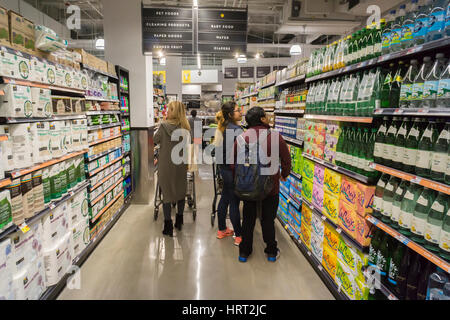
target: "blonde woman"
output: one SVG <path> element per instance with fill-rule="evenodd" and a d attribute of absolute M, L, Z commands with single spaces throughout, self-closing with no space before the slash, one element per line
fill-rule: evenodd
<path fill-rule="evenodd" d="M 190 144 L 190 140 L 189 136 L 190 126 L 185 114 L 185 106 L 181 102 L 173 101 L 168 104 L 168 110 L 166 119 L 161 123 L 159 128 L 154 137 L 154 142 L 160 145 L 158 164 L 158 180 L 161 188 L 163 199 L 164 225 L 163 235 L 173 236 L 173 228 L 171 216 L 171 203 L 177 203 L 177 211 L 175 224 L 175 228 L 181 231 L 183 222 L 183 215 L 185 204 L 185 199 L 187 184 L 187 170 L 188 166 L 185 160 L 180 164 L 175 164 L 171 157 L 173 148 L 180 143 Z M 178 129 L 184 129 L 184 134 L 176 141 L 172 141 L 172 134 Z M 187 155 L 183 154 L 187 147 L 180 150 L 180 156 L 187 160 Z"/>

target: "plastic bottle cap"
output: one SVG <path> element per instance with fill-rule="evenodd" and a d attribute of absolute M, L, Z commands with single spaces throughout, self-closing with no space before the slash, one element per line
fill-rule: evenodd
<path fill-rule="evenodd" d="M 427 56 L 426 57 L 425 56 L 423 60 L 425 61 L 423 62 L 427 62 L 431 61 L 431 57 Z"/>
<path fill-rule="evenodd" d="M 386 21 L 386 19 L 382 18 L 384 19 L 380 19 L 381 24 L 382 23 L 385 23 Z"/>
<path fill-rule="evenodd" d="M 441 59 L 445 57 L 446 56 L 442 53 L 438 53 L 437 55 L 436 53 L 436 59 Z"/>
<path fill-rule="evenodd" d="M 444 286 L 443 290 L 443 294 L 446 296 L 450 296 L 450 282 L 447 282 Z"/>
<path fill-rule="evenodd" d="M 400 9 L 405 9 L 406 7 L 406 5 L 404 4 L 400 6 Z"/>

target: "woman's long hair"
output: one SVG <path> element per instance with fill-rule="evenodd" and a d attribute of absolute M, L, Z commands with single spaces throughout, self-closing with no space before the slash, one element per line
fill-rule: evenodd
<path fill-rule="evenodd" d="M 223 134 L 229 123 L 232 122 L 234 111 L 236 104 L 235 102 L 231 101 L 230 101 L 223 104 L 221 110 L 216 115 L 216 120 L 218 124 L 218 128 L 221 132 Z"/>
<path fill-rule="evenodd" d="M 188 121 L 186 117 L 186 109 L 184 104 L 178 101 L 173 101 L 168 104 L 168 109 L 172 110 L 171 111 L 172 118 L 167 120 L 168 123 L 178 126 L 189 131 L 190 131 L 190 126 Z"/>

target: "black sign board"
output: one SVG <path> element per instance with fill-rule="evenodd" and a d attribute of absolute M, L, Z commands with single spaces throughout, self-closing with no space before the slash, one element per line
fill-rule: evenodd
<path fill-rule="evenodd" d="M 270 73 L 270 66 L 259 66 L 261 67 L 257 67 L 257 78 L 261 78 Z"/>
<path fill-rule="evenodd" d="M 247 21 L 247 12 L 245 11 L 218 10 L 214 9 L 203 9 L 199 8 L 198 13 L 198 17 L 199 21 L 221 21 L 219 20 L 226 21 Z"/>
<path fill-rule="evenodd" d="M 147 33 L 162 32 L 170 32 L 179 31 L 192 32 L 192 21 L 190 20 L 165 21 L 158 20 L 151 21 L 143 21 L 143 31 L 144 37 Z"/>
<path fill-rule="evenodd" d="M 234 79 L 238 78 L 238 68 L 236 67 L 231 67 L 229 68 L 225 68 L 224 71 L 224 78 L 229 79 Z"/>
<path fill-rule="evenodd" d="M 184 19 L 188 20 L 192 20 L 192 8 L 145 8 L 145 6 L 142 10 L 143 16 L 144 19 L 153 20 L 158 19 L 167 20 L 165 19 L 172 20 L 180 20 Z"/>
<path fill-rule="evenodd" d="M 282 70 L 288 67 L 286 66 L 273 66 L 273 71 Z"/>
<path fill-rule="evenodd" d="M 232 54 L 246 52 L 246 45 L 236 45 L 216 44 L 199 44 L 198 47 L 198 51 L 201 52 L 222 53 L 230 53 Z"/>
<path fill-rule="evenodd" d="M 217 21 L 213 21 L 209 22 L 203 21 L 199 21 L 198 24 L 198 28 L 199 32 L 244 32 L 244 34 L 247 30 L 247 22 L 237 22 Z"/>
<path fill-rule="evenodd" d="M 192 51 L 192 42 L 184 43 L 157 43 L 150 41 L 148 41 L 144 40 L 143 45 L 144 52 L 155 52 L 162 51 L 166 53 L 191 53 Z"/>
<path fill-rule="evenodd" d="M 200 100 L 200 95 L 198 94 L 182 94 L 182 99 L 183 101 L 196 100 Z"/>
<path fill-rule="evenodd" d="M 241 67 L 240 70 L 240 78 L 253 78 L 254 76 L 254 67 Z"/>
<path fill-rule="evenodd" d="M 165 42 L 186 41 L 192 41 L 192 32 L 149 32 L 148 34 L 147 32 L 148 38 L 148 40 L 151 40 L 155 42 Z"/>
<path fill-rule="evenodd" d="M 199 44 L 200 43 L 214 43 L 225 44 L 238 43 L 236 44 L 246 43 L 247 39 L 246 38 L 246 33 L 213 33 L 199 32 L 198 37 Z"/>

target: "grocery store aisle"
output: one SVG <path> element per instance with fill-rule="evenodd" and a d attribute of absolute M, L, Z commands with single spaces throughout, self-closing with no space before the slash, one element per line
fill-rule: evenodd
<path fill-rule="evenodd" d="M 255 233 L 254 252 L 248 262 L 244 264 L 238 262 L 238 247 L 233 245 L 233 238 L 216 240 L 217 223 L 211 229 L 210 218 L 213 192 L 211 166 L 202 166 L 196 179 L 198 213 L 196 222 L 193 222 L 191 211 L 186 210 L 183 230 L 171 238 L 163 236 L 161 232 L 163 222 L 162 211 L 157 222 L 153 221 L 153 206 L 133 205 L 127 210 L 99 245 L 81 268 L 81 290 L 64 289 L 58 299 L 283 299 L 334 299 L 326 287 L 278 222 L 276 222 L 277 238 L 281 252 L 280 260 L 275 263 L 269 263 L 265 258 L 260 225 L 258 221 Z"/>

